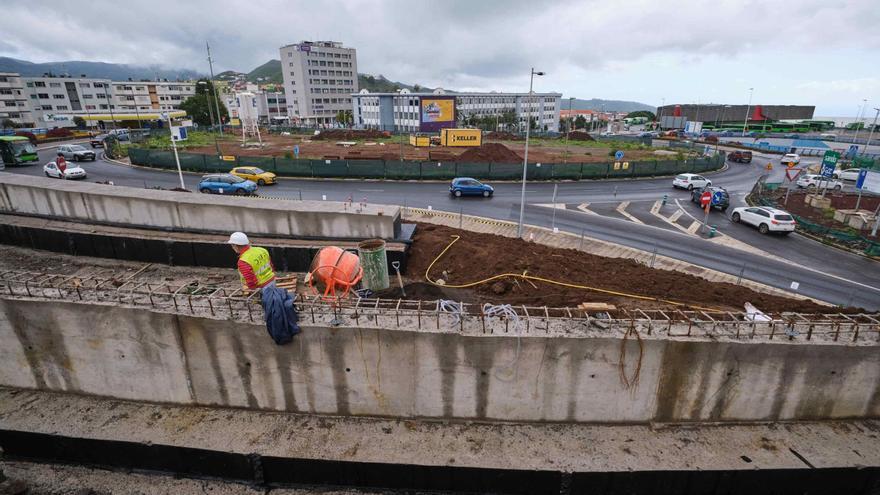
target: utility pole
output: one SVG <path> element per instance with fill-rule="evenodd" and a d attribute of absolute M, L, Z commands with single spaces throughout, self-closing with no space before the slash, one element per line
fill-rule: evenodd
<path fill-rule="evenodd" d="M 754 88 L 749 88 L 750 94 L 746 112 L 744 124 L 742 133 L 741 137 L 745 137 L 748 127 L 750 108 L 752 100 L 753 92 Z"/>
<path fill-rule="evenodd" d="M 877 126 L 878 116 L 880 116 L 880 108 L 874 108 L 876 112 L 873 121 L 865 147 L 862 152 L 863 156 L 866 153 L 872 139 L 874 131 Z"/>
<path fill-rule="evenodd" d="M 534 75 L 542 76 L 546 74 L 544 72 L 536 71 L 531 67 L 530 77 L 529 98 L 527 109 L 526 135 L 523 168 L 520 210 L 517 237 L 522 239 L 523 231 L 524 207 L 526 187 L 528 152 L 531 121 L 531 107 Z"/>
<path fill-rule="evenodd" d="M 860 125 L 865 110 L 867 105 L 867 99 L 863 99 L 863 103 L 857 116 L 854 138 L 853 139 L 852 144 L 855 144 L 860 130 Z"/>
<path fill-rule="evenodd" d="M 216 93 L 216 87 L 214 79 L 213 67 L 213 63 L 210 50 L 210 46 L 206 40 L 206 46 L 210 71 L 212 90 L 218 122 L 220 123 L 220 134 L 223 138 L 223 124 L 219 107 L 218 96 Z"/>

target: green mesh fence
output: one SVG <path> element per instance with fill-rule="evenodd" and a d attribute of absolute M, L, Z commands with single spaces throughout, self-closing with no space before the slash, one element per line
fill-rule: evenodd
<path fill-rule="evenodd" d="M 311 160 L 304 160 L 281 158 L 276 158 L 275 163 L 276 169 L 275 173 L 282 176 L 295 177 L 313 177 L 312 170 Z"/>
<path fill-rule="evenodd" d="M 188 153 L 178 153 L 181 169 L 187 171 L 203 173 L 205 172 L 205 155 Z M 176 168 L 176 163 L 173 167 Z M 173 154 L 172 156 L 172 162 L 173 160 Z"/>
<path fill-rule="evenodd" d="M 607 175 L 609 178 L 632 177 L 634 169 L 632 162 L 620 161 L 622 162 L 614 162 L 609 165 Z"/>
<path fill-rule="evenodd" d="M 312 172 L 313 176 L 318 177 L 328 177 L 332 178 L 341 177 L 348 177 L 348 165 L 346 160 L 311 160 Z"/>
<path fill-rule="evenodd" d="M 453 179 L 456 175 L 456 163 L 452 162 L 421 162 L 421 179 Z"/>
<path fill-rule="evenodd" d="M 132 164 L 138 165 L 142 165 L 147 166 L 148 162 L 149 150 L 144 149 L 132 148 L 128 148 L 128 155 Z"/>
<path fill-rule="evenodd" d="M 680 163 L 674 160 L 665 160 L 663 161 L 658 161 L 654 162 L 655 166 L 655 175 L 668 175 L 675 174 L 679 173 L 681 167 Z"/>
<path fill-rule="evenodd" d="M 527 169 L 527 176 L 528 180 L 549 180 L 553 179 L 553 164 L 545 164 L 529 163 Z"/>
<path fill-rule="evenodd" d="M 482 180 L 491 178 L 490 171 L 490 163 L 476 163 L 460 162 L 456 164 L 456 175 L 459 177 L 469 177 Z"/>
<path fill-rule="evenodd" d="M 276 172 L 275 158 L 271 157 L 245 156 L 237 156 L 237 166 L 252 166 L 257 167 L 265 171 Z"/>
<path fill-rule="evenodd" d="M 348 160 L 348 177 L 371 178 L 385 178 L 385 162 L 381 160 Z"/>
<path fill-rule="evenodd" d="M 555 179 L 566 180 L 576 180 L 581 178 L 581 163 L 568 163 L 566 164 L 553 164 L 553 176 Z"/>
<path fill-rule="evenodd" d="M 606 163 L 583 163 L 581 169 L 581 177 L 584 179 L 597 179 L 606 177 L 609 169 L 610 165 Z"/>
<path fill-rule="evenodd" d="M 511 180 L 521 178 L 522 172 L 522 164 L 512 164 L 492 163 L 490 166 L 490 178 L 501 180 Z"/>
<path fill-rule="evenodd" d="M 642 177 L 651 176 L 655 175 L 656 165 L 654 162 L 630 162 L 630 166 L 632 169 L 632 175 L 636 177 Z"/>
<path fill-rule="evenodd" d="M 204 169 L 206 173 L 226 172 L 235 166 L 236 162 L 234 161 L 225 161 L 214 155 L 204 155 Z"/>
<path fill-rule="evenodd" d="M 421 178 L 421 164 L 416 162 L 411 162 L 393 161 L 385 161 L 385 172 L 386 178 L 391 179 L 407 180 L 408 179 L 417 179 Z"/>
<path fill-rule="evenodd" d="M 146 164 L 153 167 L 169 169 L 176 168 L 176 162 L 175 164 L 173 153 L 169 151 L 164 151 L 150 150 Z"/>

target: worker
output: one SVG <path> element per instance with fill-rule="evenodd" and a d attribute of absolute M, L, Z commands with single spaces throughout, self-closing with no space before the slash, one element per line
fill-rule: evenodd
<path fill-rule="evenodd" d="M 228 242 L 238 257 L 237 267 L 239 272 L 243 287 L 249 290 L 253 290 L 270 286 L 274 287 L 275 275 L 271 259 L 267 250 L 259 247 L 251 247 L 247 236 L 242 232 L 234 232 Z"/>
<path fill-rule="evenodd" d="M 273 265 L 268 251 L 264 248 L 251 246 L 247 235 L 242 232 L 235 232 L 230 235 L 228 242 L 238 256 L 237 268 L 243 285 L 248 290 L 261 290 L 261 300 L 264 310 L 267 330 L 277 345 L 281 345 L 291 342 L 294 335 L 299 334 L 298 317 L 293 302 L 293 298 L 287 290 L 277 287 L 275 283 L 276 278 Z"/>
<path fill-rule="evenodd" d="M 67 166 L 66 160 L 62 152 L 58 152 L 56 160 L 56 166 L 60 173 L 60 178 L 64 179 L 64 176 Z"/>

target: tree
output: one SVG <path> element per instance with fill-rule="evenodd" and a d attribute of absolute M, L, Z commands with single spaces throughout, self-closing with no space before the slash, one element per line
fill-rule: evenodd
<path fill-rule="evenodd" d="M 582 115 L 578 115 L 575 119 L 574 124 L 574 128 L 577 129 L 585 129 L 587 126 L 587 122 L 586 118 Z"/>
<path fill-rule="evenodd" d="M 5 128 L 17 128 L 21 126 L 10 119 L 7 118 L 2 121 L 2 125 L 0 125 L 0 127 Z"/>
<path fill-rule="evenodd" d="M 340 124 L 344 126 L 349 127 L 353 124 L 353 114 L 351 110 L 341 110 L 337 112 L 336 121 Z"/>
<path fill-rule="evenodd" d="M 180 104 L 180 109 L 185 111 L 198 125 L 211 126 L 211 112 L 216 111 L 215 104 L 215 100 L 206 90 L 189 98 Z M 228 111 L 222 101 L 218 101 L 222 122 L 228 122 Z"/>
<path fill-rule="evenodd" d="M 415 84 L 412 89 L 413 92 L 417 92 L 421 91 L 422 88 L 421 87 L 419 84 Z"/>
<path fill-rule="evenodd" d="M 77 128 L 81 129 L 85 129 L 86 125 L 86 121 L 80 116 L 74 116 L 73 121 Z"/>
<path fill-rule="evenodd" d="M 627 118 L 639 117 L 643 117 L 648 119 L 648 121 L 652 122 L 656 120 L 656 117 L 654 113 L 649 111 L 640 110 L 640 111 L 631 112 L 627 114 Z"/>
<path fill-rule="evenodd" d="M 499 124 L 503 125 L 506 130 L 514 129 L 518 127 L 518 121 L 516 113 L 514 110 L 507 110 L 503 113 L 502 113 L 499 119 Z"/>

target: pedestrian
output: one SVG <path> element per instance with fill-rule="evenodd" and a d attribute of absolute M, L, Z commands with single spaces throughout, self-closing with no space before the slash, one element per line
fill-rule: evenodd
<path fill-rule="evenodd" d="M 293 299 L 287 290 L 276 287 L 275 281 L 276 277 L 273 264 L 267 250 L 260 247 L 251 246 L 247 235 L 242 232 L 234 232 L 227 241 L 238 256 L 237 267 L 244 291 L 260 290 L 268 332 L 277 345 L 282 345 L 291 341 L 293 336 L 299 333 L 300 329 L 297 324 L 298 318 L 293 303 Z"/>
<path fill-rule="evenodd" d="M 67 166 L 66 160 L 62 152 L 58 152 L 56 160 L 56 166 L 60 173 L 59 177 L 63 179 L 65 175 L 65 173 Z"/>

